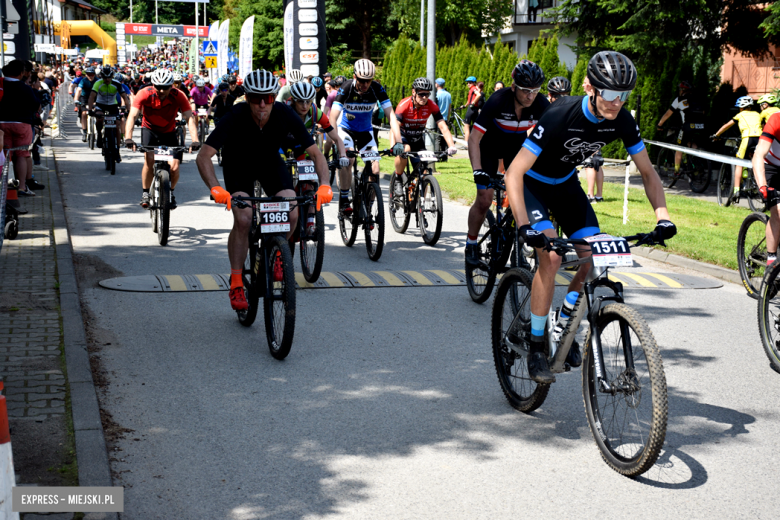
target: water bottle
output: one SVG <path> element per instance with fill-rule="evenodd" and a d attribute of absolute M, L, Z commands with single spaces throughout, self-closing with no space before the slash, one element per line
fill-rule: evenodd
<path fill-rule="evenodd" d="M 566 328 L 568 322 L 572 314 L 580 293 L 571 290 L 566 296 L 563 306 L 560 311 L 558 319 L 556 323 L 553 335 L 554 341 L 559 342 Z"/>

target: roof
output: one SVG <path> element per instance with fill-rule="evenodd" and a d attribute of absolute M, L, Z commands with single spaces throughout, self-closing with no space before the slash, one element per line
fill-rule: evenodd
<path fill-rule="evenodd" d="M 97 14 L 108 14 L 108 12 L 89 3 L 83 0 L 60 0 L 61 3 L 70 4 L 75 5 L 85 10 L 93 12 Z"/>

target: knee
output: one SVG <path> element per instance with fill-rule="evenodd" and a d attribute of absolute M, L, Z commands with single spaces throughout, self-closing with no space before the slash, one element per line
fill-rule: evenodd
<path fill-rule="evenodd" d="M 562 261 L 562 257 L 555 252 L 541 251 L 537 249 L 537 253 L 539 261 L 539 269 L 549 273 L 550 272 L 555 273 L 559 270 Z"/>
<path fill-rule="evenodd" d="M 251 225 L 252 219 L 252 213 L 251 209 L 247 208 L 240 209 L 234 208 L 234 228 L 238 231 L 243 233 L 247 233 Z"/>
<path fill-rule="evenodd" d="M 490 207 L 492 203 L 492 197 L 487 190 L 478 190 L 477 197 L 474 204 L 477 209 L 481 212 L 486 212 Z"/>

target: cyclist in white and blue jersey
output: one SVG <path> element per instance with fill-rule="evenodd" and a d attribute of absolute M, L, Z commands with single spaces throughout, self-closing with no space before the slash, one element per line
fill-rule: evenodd
<path fill-rule="evenodd" d="M 329 121 L 338 121 L 338 132 L 347 150 L 369 151 L 377 149 L 372 126 L 372 116 L 374 107 L 378 101 L 384 111 L 386 118 L 390 121 L 391 133 L 395 136 L 393 153 L 398 156 L 403 150 L 399 124 L 394 114 L 392 105 L 385 90 L 378 82 L 373 80 L 375 73 L 375 66 L 370 60 L 362 59 L 355 62 L 353 79 L 342 84 L 333 103 L 329 117 Z M 340 190 L 339 205 L 347 213 L 351 211 L 349 197 L 349 191 L 351 187 L 351 170 L 354 159 L 350 159 L 350 165 L 340 170 L 339 179 Z M 379 175 L 379 161 L 373 161 L 372 166 L 373 175 Z M 339 119 L 343 111 L 343 117 Z"/>

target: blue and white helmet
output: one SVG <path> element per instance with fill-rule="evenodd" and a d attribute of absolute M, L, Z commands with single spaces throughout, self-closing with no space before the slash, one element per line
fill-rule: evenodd
<path fill-rule="evenodd" d="M 739 98 L 738 99 L 735 106 L 736 107 L 743 108 L 748 107 L 753 105 L 754 101 L 751 96 L 744 96 Z"/>

